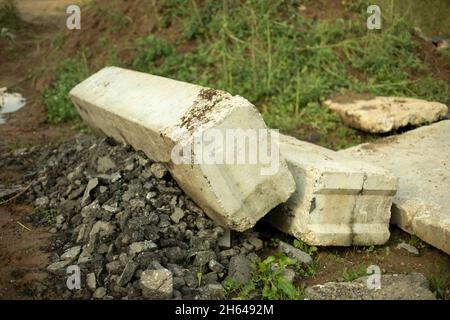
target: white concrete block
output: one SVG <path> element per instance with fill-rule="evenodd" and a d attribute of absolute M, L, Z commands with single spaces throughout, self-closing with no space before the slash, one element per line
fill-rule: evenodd
<path fill-rule="evenodd" d="M 191 147 L 196 144 L 194 137 L 215 130 L 224 137 L 232 128 L 253 131 L 267 129 L 256 107 L 240 96 L 232 96 L 228 93 L 191 84 L 151 75 L 109 66 L 101 70 L 72 89 L 70 96 L 81 116 L 93 129 L 122 142 L 130 144 L 137 150 L 142 150 L 150 159 L 166 163 L 171 173 L 185 192 L 215 221 L 225 227 L 239 231 L 243 231 L 250 228 L 272 208 L 288 199 L 295 189 L 295 184 L 284 160 L 278 157 L 275 162 L 267 163 L 258 158 L 254 163 L 248 161 L 240 164 L 236 159 L 231 165 L 229 160 L 238 157 L 224 158 L 228 164 L 206 163 L 180 164 L 172 158 L 174 147 Z M 249 156 L 250 145 L 236 143 L 235 154 Z M 192 156 L 198 157 L 200 153 L 193 147 Z M 265 145 L 266 151 L 270 153 L 272 149 L 270 145 Z M 270 172 L 274 167 L 279 169 Z"/>
<path fill-rule="evenodd" d="M 390 211 L 393 197 L 397 188 L 397 178 L 392 176 L 382 169 L 361 161 L 357 161 L 331 150 L 287 136 L 280 136 L 280 146 L 282 155 L 286 160 L 296 182 L 297 188 L 295 192 L 285 204 L 279 206 L 265 217 L 272 223 L 281 230 L 294 236 L 311 245 L 334 246 L 365 245 L 384 244 L 390 236 L 389 229 Z"/>
<path fill-rule="evenodd" d="M 380 166 L 399 177 L 399 188 L 393 202 L 392 218 L 391 222 L 398 225 L 403 230 L 417 236 L 428 243 L 450 254 L 450 198 L 449 194 L 450 188 L 450 121 L 447 120 L 406 132 L 397 136 L 392 136 L 373 143 L 367 143 L 338 152 L 361 160 L 373 163 Z"/>

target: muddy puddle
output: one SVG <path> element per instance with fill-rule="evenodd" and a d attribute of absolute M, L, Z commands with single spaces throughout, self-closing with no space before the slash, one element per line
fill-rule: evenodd
<path fill-rule="evenodd" d="M 23 107 L 26 103 L 26 99 L 22 95 L 18 93 L 9 93 L 6 88 L 0 88 L 0 125 L 5 123 L 7 121 L 6 116 L 8 114 L 13 113 L 17 111 Z"/>

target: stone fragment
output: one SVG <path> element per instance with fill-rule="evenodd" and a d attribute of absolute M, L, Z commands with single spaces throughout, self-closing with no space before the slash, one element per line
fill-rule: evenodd
<path fill-rule="evenodd" d="M 93 294 L 92 298 L 93 297 L 95 299 L 101 299 L 105 297 L 106 295 L 106 288 L 102 287 L 98 287 L 100 288 L 97 288 Z"/>
<path fill-rule="evenodd" d="M 125 284 L 129 283 L 138 267 L 138 264 L 131 260 L 125 265 L 125 267 L 122 273 L 118 279 L 117 281 L 117 285 L 122 286 L 127 285 Z"/>
<path fill-rule="evenodd" d="M 164 177 L 167 172 L 167 169 L 163 164 L 159 163 L 153 163 L 150 167 L 150 169 L 152 173 L 156 178 L 161 179 Z"/>
<path fill-rule="evenodd" d="M 225 229 L 223 235 L 219 237 L 218 242 L 219 247 L 224 248 L 230 248 L 231 246 L 231 232 L 229 229 Z"/>
<path fill-rule="evenodd" d="M 95 291 L 97 287 L 97 285 L 95 273 L 88 273 L 86 277 L 86 283 L 87 287 L 92 291 Z"/>
<path fill-rule="evenodd" d="M 97 161 L 97 171 L 101 173 L 104 173 L 110 170 L 112 170 L 116 168 L 116 165 L 114 161 L 108 156 L 103 156 L 105 157 L 100 157 Z"/>
<path fill-rule="evenodd" d="M 77 258 L 80 253 L 81 249 L 81 246 L 76 246 L 67 250 L 61 255 L 61 259 L 64 260 L 73 261 Z"/>
<path fill-rule="evenodd" d="M 153 249 L 157 247 L 156 244 L 149 240 L 145 240 L 140 242 L 135 242 L 131 244 L 130 243 L 129 254 L 132 256 L 139 253 L 144 251 Z"/>
<path fill-rule="evenodd" d="M 58 261 L 51 264 L 47 267 L 47 270 L 50 272 L 56 272 L 68 266 L 71 262 L 72 261 L 65 260 L 61 260 L 63 261 Z"/>
<path fill-rule="evenodd" d="M 222 285 L 218 284 L 207 284 L 206 286 L 202 287 L 200 291 L 201 297 L 202 299 L 213 300 L 224 300 L 225 298 L 225 291 Z"/>
<path fill-rule="evenodd" d="M 224 266 L 215 260 L 213 259 L 209 261 L 208 266 L 211 271 L 219 273 L 220 272 L 224 269 Z"/>
<path fill-rule="evenodd" d="M 444 104 L 436 102 L 431 102 L 419 99 L 399 97 L 384 97 L 379 96 L 367 98 L 357 98 L 353 100 L 345 101 L 336 101 L 328 100 L 324 102 L 330 109 L 338 113 L 342 121 L 348 126 L 368 132 L 373 133 L 385 133 L 409 125 L 417 125 L 431 123 L 443 118 L 448 112 L 448 107 Z"/>
<path fill-rule="evenodd" d="M 263 247 L 263 241 L 260 239 L 256 237 L 253 236 L 248 239 L 248 242 L 254 247 L 255 251 L 258 251 L 262 249 Z"/>
<path fill-rule="evenodd" d="M 251 262 L 245 255 L 241 254 L 234 256 L 230 259 L 228 277 L 233 279 L 237 282 L 241 284 L 245 284 L 250 280 L 251 272 Z"/>
<path fill-rule="evenodd" d="M 49 204 L 50 201 L 49 200 L 47 196 L 42 196 L 44 197 L 40 197 L 35 200 L 35 202 L 36 206 L 40 207 L 44 207 Z"/>
<path fill-rule="evenodd" d="M 93 226 L 89 234 L 90 239 L 92 239 L 97 233 L 101 237 L 110 235 L 114 232 L 115 228 L 111 223 L 102 221 L 97 221 Z"/>
<path fill-rule="evenodd" d="M 170 217 L 175 223 L 179 223 L 179 222 L 184 216 L 184 211 L 180 208 L 176 207 L 174 210 L 174 211 Z"/>
<path fill-rule="evenodd" d="M 396 248 L 399 249 L 401 249 L 407 251 L 409 254 L 416 255 L 416 256 L 419 255 L 419 250 L 415 247 L 411 245 L 404 242 L 398 244 Z"/>
<path fill-rule="evenodd" d="M 247 134 L 258 136 L 260 131 L 267 128 L 255 106 L 241 96 L 233 96 L 225 92 L 134 71 L 113 67 L 106 67 L 73 88 L 69 95 L 81 116 L 93 129 L 115 139 L 120 142 L 130 144 L 137 150 L 141 150 L 151 159 L 165 164 L 182 189 L 218 224 L 241 232 L 250 228 L 271 209 L 288 199 L 295 189 L 295 184 L 286 164 L 270 143 L 258 148 L 274 154 L 272 163 L 252 162 L 250 155 L 250 145 L 246 146 Z M 211 159 L 186 163 L 182 161 L 193 154 L 195 159 L 204 158 L 204 147 L 199 151 L 194 137 L 206 137 L 213 132 L 224 136 L 231 132 L 235 134 L 228 142 L 230 146 L 225 148 L 215 147 L 217 155 L 224 149 L 229 153 L 222 155 L 229 160 L 228 164 L 207 163 Z M 239 165 L 234 153 L 246 156 L 247 161 Z M 255 147 L 252 151 L 261 154 Z M 182 152 L 189 149 L 194 152 Z"/>
<path fill-rule="evenodd" d="M 90 192 L 98 185 L 98 179 L 96 178 L 92 178 L 94 179 L 90 179 L 87 185 L 82 198 L 81 203 L 81 204 L 83 207 L 89 204 L 91 200 L 90 196 Z"/>
<path fill-rule="evenodd" d="M 148 299 L 159 299 L 157 300 L 169 299 L 172 297 L 173 291 L 173 283 L 172 274 L 169 270 L 165 269 L 159 269 L 157 270 L 145 270 L 142 274 L 139 283 L 143 296 Z"/>
<path fill-rule="evenodd" d="M 302 264 L 306 265 L 310 265 L 313 261 L 310 255 L 309 255 L 303 251 L 282 241 L 279 242 L 278 250 L 283 253 L 290 258 L 295 260 Z"/>

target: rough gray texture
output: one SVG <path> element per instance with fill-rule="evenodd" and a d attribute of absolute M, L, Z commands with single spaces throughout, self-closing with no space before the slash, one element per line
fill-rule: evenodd
<path fill-rule="evenodd" d="M 171 299 L 173 292 L 173 285 L 172 274 L 169 270 L 165 269 L 159 269 L 157 270 L 145 270 L 142 274 L 139 282 L 143 293 L 143 297 L 150 299 Z"/>
<path fill-rule="evenodd" d="M 172 272 L 174 288 L 173 299 L 184 299 L 205 298 L 220 295 L 219 285 L 224 282 L 228 275 L 230 259 L 239 253 L 249 257 L 256 249 L 244 245 L 250 238 L 259 236 L 254 232 L 237 233 L 228 238 L 227 249 L 219 245 L 219 240 L 226 231 L 214 222 L 181 190 L 168 172 L 160 172 L 161 166 L 152 166 L 153 162 L 126 146 L 118 145 L 107 139 L 80 138 L 69 143 L 30 148 L 18 154 L 6 154 L 0 158 L 0 167 L 19 166 L 23 169 L 26 180 L 18 182 L 22 185 L 32 184 L 30 189 L 17 200 L 33 205 L 38 204 L 35 214 L 25 217 L 24 222 L 35 227 L 46 226 L 53 228 L 56 232 L 48 248 L 51 260 L 47 270 L 53 274 L 49 277 L 48 290 L 66 299 L 144 299 L 139 281 L 144 270 L 166 269 Z M 83 281 L 80 290 L 68 290 L 66 268 L 69 264 L 76 264 L 80 267 Z M 109 156 L 116 166 L 106 172 L 98 172 L 98 158 Z M 87 205 L 80 205 L 84 191 L 90 179 L 98 179 L 98 184 L 90 190 Z M 55 212 L 59 218 L 55 225 L 47 216 L 49 212 Z M 200 288 L 197 275 L 200 270 L 203 274 Z M 173 219 L 175 211 L 178 215 Z"/>
<path fill-rule="evenodd" d="M 305 265 L 309 265 L 313 262 L 312 257 L 303 251 L 292 246 L 282 241 L 279 242 L 278 250 L 283 253 L 287 255 L 290 258 L 296 260 L 300 263 Z"/>
<path fill-rule="evenodd" d="M 305 290 L 305 294 L 308 299 L 315 300 L 435 300 L 436 298 L 429 289 L 429 285 L 427 280 L 422 274 L 414 273 L 402 275 L 381 275 L 381 289 L 368 289 L 367 282 L 368 277 L 362 277 L 351 282 L 331 282 L 320 285 L 309 287 Z"/>
<path fill-rule="evenodd" d="M 245 284 L 250 280 L 251 272 L 251 261 L 244 255 L 240 254 L 231 258 L 229 266 L 229 277 L 230 277 L 237 281 L 238 283 Z"/>

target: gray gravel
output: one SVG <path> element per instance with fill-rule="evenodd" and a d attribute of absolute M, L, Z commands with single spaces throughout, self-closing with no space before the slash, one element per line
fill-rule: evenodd
<path fill-rule="evenodd" d="M 141 153 L 128 146 L 118 145 L 107 139 L 83 137 L 71 142 L 19 150 L 0 158 L 1 167 L 18 164 L 26 168 L 23 185 L 31 184 L 31 188 L 22 197 L 36 208 L 35 214 L 30 216 L 31 224 L 51 227 L 55 233 L 52 243 L 47 250 L 52 253 L 52 262 L 48 269 L 54 284 L 48 289 L 66 298 L 85 299 L 159 299 L 223 299 L 222 284 L 227 277 L 231 259 L 233 272 L 237 272 L 241 263 L 245 262 L 247 268 L 238 271 L 249 271 L 246 256 L 258 252 L 263 246 L 257 232 L 231 233 L 231 242 L 226 231 L 207 217 L 199 207 L 186 196 L 161 163 L 154 163 Z M 81 290 L 69 290 L 66 285 L 66 268 L 68 264 L 80 266 L 82 279 Z M 163 290 L 156 290 L 159 282 L 164 283 Z M 249 275 L 245 272 L 240 275 L 243 281 Z M 199 273 L 201 273 L 201 282 L 199 287 Z"/>

